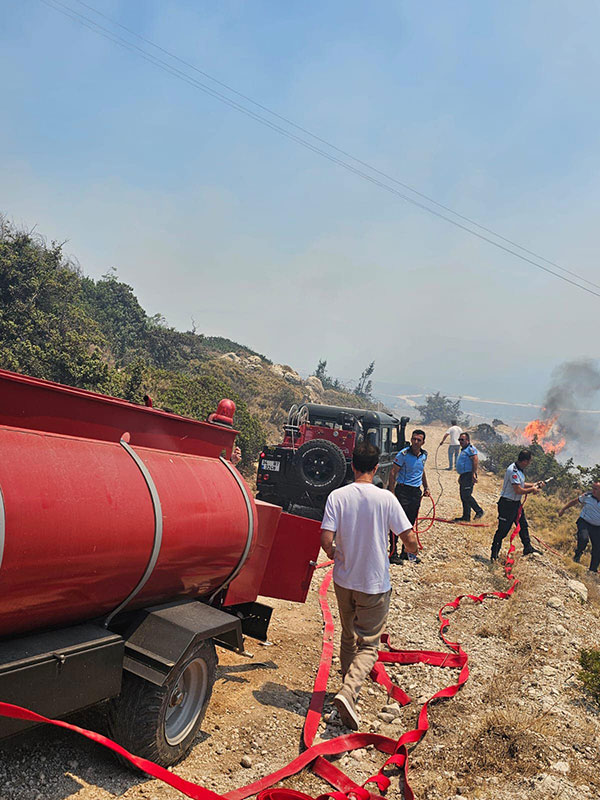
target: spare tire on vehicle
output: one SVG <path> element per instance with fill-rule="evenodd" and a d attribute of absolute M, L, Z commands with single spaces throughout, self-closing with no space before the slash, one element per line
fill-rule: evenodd
<path fill-rule="evenodd" d="M 347 473 L 347 464 L 344 454 L 337 445 L 329 441 L 321 439 L 313 439 L 300 446 L 294 457 L 294 466 L 299 479 L 308 489 L 317 490 L 322 493 L 329 492 L 341 485 Z"/>

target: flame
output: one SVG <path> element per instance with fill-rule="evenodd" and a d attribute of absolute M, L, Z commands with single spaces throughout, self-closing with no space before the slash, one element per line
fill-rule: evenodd
<path fill-rule="evenodd" d="M 566 440 L 562 437 L 558 438 L 560 434 L 556 427 L 557 415 L 545 420 L 536 419 L 528 423 L 520 433 L 526 442 L 531 443 L 536 436 L 537 441 L 545 452 L 553 452 L 558 453 L 566 446 Z"/>

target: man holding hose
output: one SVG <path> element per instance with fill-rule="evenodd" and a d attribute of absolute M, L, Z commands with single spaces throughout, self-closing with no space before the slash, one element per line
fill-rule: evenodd
<path fill-rule="evenodd" d="M 539 493 L 540 484 L 526 482 L 524 473 L 531 461 L 532 455 L 531 450 L 522 450 L 519 454 L 517 460 L 508 466 L 505 473 L 503 488 L 498 503 L 498 527 L 493 540 L 491 551 L 491 562 L 497 560 L 503 540 L 517 520 L 521 508 L 519 533 L 523 548 L 523 556 L 538 552 L 531 544 L 526 516 L 521 504 L 524 495 Z"/>

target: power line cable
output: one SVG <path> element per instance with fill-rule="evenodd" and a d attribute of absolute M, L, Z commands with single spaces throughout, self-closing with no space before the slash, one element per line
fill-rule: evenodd
<path fill-rule="evenodd" d="M 600 290 L 600 285 L 521 245 L 517 242 L 496 232 L 473 219 L 456 211 L 422 192 L 362 160 L 324 138 L 264 105 L 220 80 L 189 62 L 157 44 L 128 27 L 120 23 L 82 0 L 75 0 L 77 3 L 185 66 L 239 97 L 251 103 L 255 106 L 344 156 L 349 158 L 358 164 L 404 188 L 425 200 L 503 241 L 544 262 Z"/>
<path fill-rule="evenodd" d="M 393 187 L 337 157 L 226 96 L 131 42 L 123 38 L 58 0 L 40 0 L 44 4 L 112 42 L 140 57 L 162 70 L 198 89 L 245 115 L 337 165 L 421 209 L 517 258 L 594 296 L 600 297 L 600 293 L 592 290 L 494 240 L 399 191 Z M 359 163 L 364 163 L 372 171 L 384 175 L 364 162 L 349 156 Z M 580 280 L 590 283 L 587 279 L 574 273 L 569 273 Z M 529 251 L 517 244 L 515 246 L 528 253 Z M 503 239 L 492 231 L 492 235 Z M 461 216 L 448 209 L 453 215 Z M 433 201 L 436 205 L 447 208 Z M 557 269 L 565 269 L 557 265 Z M 400 183 L 392 178 L 393 182 Z"/>

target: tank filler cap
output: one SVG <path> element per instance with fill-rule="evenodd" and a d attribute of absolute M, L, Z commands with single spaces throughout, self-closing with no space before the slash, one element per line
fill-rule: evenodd
<path fill-rule="evenodd" d="M 235 403 L 229 399 L 222 399 L 219 403 L 216 412 L 209 415 L 208 420 L 209 422 L 233 426 L 233 420 L 236 408 Z"/>

